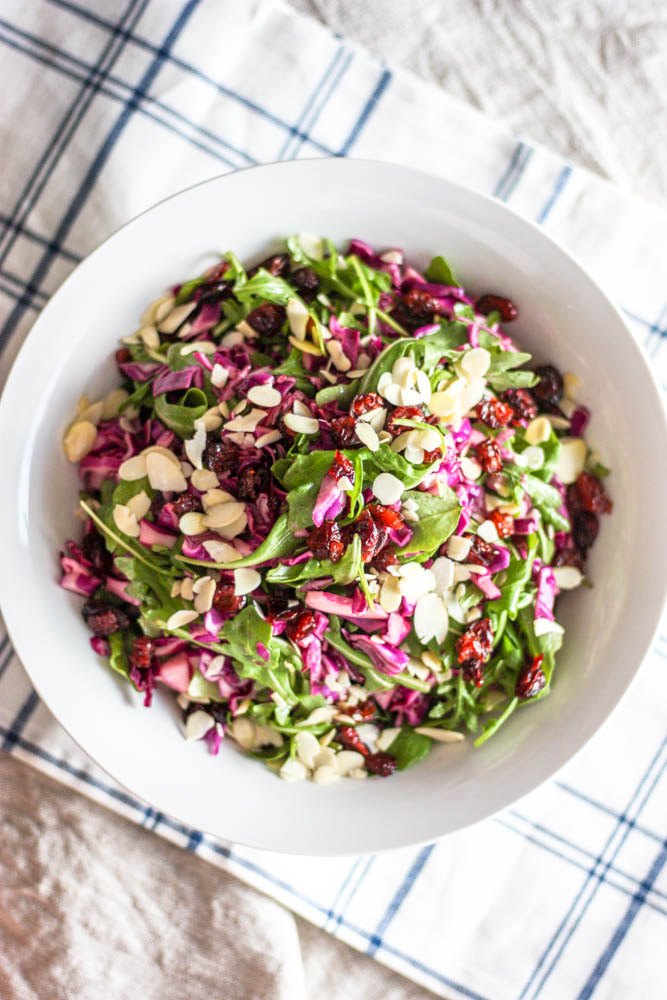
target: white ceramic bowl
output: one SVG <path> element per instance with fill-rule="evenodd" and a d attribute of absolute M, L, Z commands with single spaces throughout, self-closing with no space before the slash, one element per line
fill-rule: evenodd
<path fill-rule="evenodd" d="M 371 851 L 431 840 L 491 815 L 551 777 L 595 732 L 621 698 L 648 648 L 663 604 L 663 590 L 655 575 L 667 557 L 667 528 L 659 499 L 664 496 L 664 472 L 649 456 L 667 454 L 667 433 L 660 400 L 644 359 L 615 308 L 574 260 L 540 231 L 497 202 L 442 180 L 389 164 L 341 160 L 287 162 L 226 175 L 180 193 L 129 223 L 88 257 L 58 291 L 38 319 L 12 371 L 0 408 L 4 460 L 0 510 L 3 562 L 0 596 L 11 637 L 35 687 L 58 720 L 97 763 L 135 794 L 188 825 L 238 843 L 278 851 L 316 855 Z M 82 391 L 95 398 L 113 386 L 118 376 L 110 358 L 118 338 L 134 330 L 144 306 L 170 284 L 200 272 L 215 252 L 233 248 L 243 260 L 260 259 L 281 236 L 298 231 L 320 232 L 341 243 L 356 235 L 378 246 L 402 246 L 411 260 L 423 265 L 437 252 L 447 256 L 469 291 L 505 293 L 519 305 L 520 317 L 510 331 L 537 358 L 576 372 L 594 416 L 587 434 L 614 470 L 608 482 L 615 512 L 604 523 L 588 565 L 595 586 L 564 597 L 558 613 L 567 631 L 550 697 L 518 713 L 479 751 L 469 743 L 434 747 L 426 761 L 387 780 L 343 781 L 334 787 L 285 783 L 228 744 L 214 758 L 201 743 L 184 743 L 172 697 L 160 696 L 151 710 L 92 654 L 78 599 L 57 587 L 59 546 L 81 528 L 73 516 L 78 485 L 76 472 L 63 458 L 59 441 Z"/>

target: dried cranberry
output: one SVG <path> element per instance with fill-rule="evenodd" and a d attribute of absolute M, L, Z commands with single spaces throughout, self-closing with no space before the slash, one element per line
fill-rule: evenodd
<path fill-rule="evenodd" d="M 95 531 L 90 531 L 84 537 L 82 543 L 82 549 L 85 556 L 91 563 L 95 572 L 101 576 L 105 576 L 109 574 L 113 567 L 113 559 L 111 554 L 108 550 L 102 537 Z"/>
<path fill-rule="evenodd" d="M 406 329 L 413 331 L 422 326 L 433 323 L 438 307 L 437 301 L 425 290 L 417 288 L 413 288 L 401 296 L 390 312 L 392 317 Z"/>
<path fill-rule="evenodd" d="M 434 462 L 438 459 L 442 458 L 442 451 L 439 447 L 429 451 L 424 451 L 424 458 L 423 460 L 425 464 L 430 464 Z"/>
<path fill-rule="evenodd" d="M 380 532 L 369 510 L 365 508 L 359 516 L 349 527 L 352 535 L 358 535 L 361 541 L 361 555 L 364 563 L 369 563 L 372 559 L 374 555 L 381 547 L 380 540 L 381 542 Z"/>
<path fill-rule="evenodd" d="M 539 378 L 539 382 L 532 387 L 531 391 L 534 398 L 543 406 L 551 407 L 556 406 L 561 400 L 563 393 L 563 381 L 562 377 L 556 368 L 550 365 L 535 367 L 535 373 Z"/>
<path fill-rule="evenodd" d="M 352 706 L 348 706 L 346 702 L 340 701 L 337 704 L 337 710 L 353 718 L 359 722 L 367 722 L 375 718 L 376 712 L 376 704 L 369 699 Z"/>
<path fill-rule="evenodd" d="M 368 510 L 377 525 L 381 525 L 389 529 L 402 530 L 406 526 L 402 515 L 397 511 L 390 507 L 382 505 L 378 503 L 373 503 L 368 506 Z"/>
<path fill-rule="evenodd" d="M 185 514 L 194 511 L 199 511 L 202 509 L 200 499 L 192 493 L 182 493 L 173 503 L 172 508 L 175 515 L 179 518 Z"/>
<path fill-rule="evenodd" d="M 354 467 L 351 461 L 344 456 L 340 451 L 336 450 L 332 464 L 328 472 L 338 483 L 341 478 L 346 477 L 352 482 L 354 482 Z"/>
<path fill-rule="evenodd" d="M 253 309 L 246 317 L 247 322 L 260 337 L 271 337 L 277 335 L 281 329 L 286 319 L 286 311 L 283 306 L 273 303 L 267 302 Z"/>
<path fill-rule="evenodd" d="M 270 484 L 271 475 L 269 469 L 264 464 L 254 464 L 246 467 L 240 474 L 236 491 L 238 499 L 249 502 L 256 500 L 263 493 L 267 492 Z"/>
<path fill-rule="evenodd" d="M 518 675 L 515 690 L 517 697 L 524 698 L 528 698 L 533 697 L 543 689 L 546 683 L 546 678 L 542 668 L 542 664 L 544 657 L 540 654 L 531 661 L 523 666 Z"/>
<path fill-rule="evenodd" d="M 246 604 L 246 597 L 242 595 L 236 595 L 234 592 L 234 584 L 221 580 L 218 584 L 213 599 L 213 606 L 221 615 L 233 615 L 239 612 Z"/>
<path fill-rule="evenodd" d="M 216 304 L 232 296 L 232 289 L 230 283 L 223 281 L 216 281 L 207 284 L 196 290 L 193 297 L 200 305 L 208 304 Z"/>
<path fill-rule="evenodd" d="M 476 453 L 478 460 L 487 474 L 491 474 L 500 472 L 502 468 L 502 456 L 500 448 L 496 442 L 490 439 L 486 439 L 476 446 Z"/>
<path fill-rule="evenodd" d="M 573 517 L 572 536 L 575 544 L 580 551 L 584 554 L 593 545 L 598 533 L 599 527 L 599 521 L 597 515 L 588 511 L 583 510 L 575 513 Z"/>
<path fill-rule="evenodd" d="M 131 360 L 131 354 L 129 348 L 121 348 L 115 351 L 115 358 L 116 362 L 119 367 L 123 364 L 129 363 Z"/>
<path fill-rule="evenodd" d="M 294 641 L 299 641 L 305 638 L 313 632 L 317 624 L 317 620 L 313 611 L 309 609 L 305 609 L 289 621 L 286 627 L 285 631 L 288 637 Z"/>
<path fill-rule="evenodd" d="M 304 267 L 296 270 L 291 277 L 292 282 L 302 297 L 307 301 L 313 298 L 317 293 L 319 289 L 319 279 L 316 273 L 310 267 Z"/>
<path fill-rule="evenodd" d="M 357 418 L 365 414 L 384 406 L 384 400 L 376 393 L 369 393 L 355 396 L 350 405 L 349 410 L 350 416 Z"/>
<path fill-rule="evenodd" d="M 398 559 L 395 548 L 390 545 L 385 545 L 381 550 L 375 554 L 372 561 L 372 565 L 379 571 L 385 571 L 389 565 L 395 565 L 398 563 Z"/>
<path fill-rule="evenodd" d="M 557 567 L 562 566 L 572 566 L 582 571 L 583 569 L 583 562 L 581 554 L 574 548 L 560 549 L 555 555 L 553 561 L 553 566 Z"/>
<path fill-rule="evenodd" d="M 509 424 L 513 418 L 514 413 L 510 405 L 495 398 L 491 397 L 482 400 L 476 407 L 478 419 L 492 429 L 498 429 Z"/>
<path fill-rule="evenodd" d="M 537 407 L 532 395 L 527 389 L 519 388 L 509 388 L 502 395 L 503 400 L 511 407 L 516 422 L 524 420 L 531 421 L 537 414 Z"/>
<path fill-rule="evenodd" d="M 493 631 L 490 620 L 485 617 L 468 625 L 461 636 L 456 641 L 456 646 L 458 662 L 462 664 L 467 660 L 472 659 L 484 661 L 490 654 L 493 647 Z"/>
<path fill-rule="evenodd" d="M 345 726 L 339 726 L 337 732 L 337 739 L 346 749 L 353 750 L 360 753 L 367 758 L 369 751 L 359 736 L 355 727 L 347 725 Z"/>
<path fill-rule="evenodd" d="M 424 414 L 422 406 L 397 406 L 389 416 L 386 422 L 385 428 L 392 436 L 396 437 L 405 431 L 410 430 L 409 426 L 398 424 L 395 421 L 402 420 L 410 420 L 424 422 Z"/>
<path fill-rule="evenodd" d="M 328 558 L 335 563 L 341 560 L 344 551 L 344 547 L 339 526 L 336 521 L 325 521 L 322 525 L 313 529 L 308 536 L 309 547 L 315 558 L 320 560 Z"/>
<path fill-rule="evenodd" d="M 82 615 L 88 626 L 95 635 L 102 636 L 107 636 L 115 632 L 126 629 L 129 625 L 130 619 L 126 612 L 120 607 L 91 598 L 84 603 L 82 610 Z"/>
<path fill-rule="evenodd" d="M 135 639 L 133 643 L 130 658 L 131 665 L 141 670 L 148 670 L 151 666 L 153 658 L 156 649 L 154 640 L 147 636 L 143 635 Z"/>
<path fill-rule="evenodd" d="M 582 472 L 574 483 L 567 488 L 567 504 L 569 509 L 575 511 L 581 509 L 597 514 L 609 514 L 612 509 L 612 503 L 606 495 L 602 482 L 595 476 L 588 472 Z"/>
<path fill-rule="evenodd" d="M 376 752 L 368 755 L 366 759 L 366 768 L 373 774 L 384 777 L 392 775 L 396 769 L 397 765 L 397 760 L 390 754 L 386 752 Z"/>
<path fill-rule="evenodd" d="M 288 609 L 288 597 L 276 596 L 273 595 L 267 599 L 265 606 L 265 616 L 267 621 L 272 622 L 282 616 Z"/>
<path fill-rule="evenodd" d="M 286 253 L 280 253 L 268 257 L 255 267 L 248 272 L 248 276 L 251 277 L 261 268 L 267 271 L 274 276 L 283 277 L 289 274 L 291 263 L 290 256 Z"/>
<path fill-rule="evenodd" d="M 472 545 L 469 553 L 465 560 L 468 563 L 480 565 L 486 567 L 490 566 L 494 560 L 496 555 L 494 546 L 480 537 L 479 535 L 475 535 L 472 540 Z"/>
<path fill-rule="evenodd" d="M 481 687 L 483 683 L 483 666 L 481 661 L 472 657 L 461 664 L 461 668 L 464 680 L 469 683 L 473 683 L 477 687 Z"/>
<path fill-rule="evenodd" d="M 512 322 L 518 315 L 518 310 L 512 301 L 505 297 L 494 294 L 487 293 L 478 299 L 476 305 L 477 312 L 487 315 L 492 312 L 499 312 L 502 322 Z"/>
<path fill-rule="evenodd" d="M 332 419 L 331 423 L 331 432 L 335 442 L 339 447 L 346 448 L 355 446 L 359 446 L 360 443 L 356 436 L 355 429 L 355 421 L 353 417 L 349 416 L 343 416 Z"/>
<path fill-rule="evenodd" d="M 203 460 L 205 467 L 214 472 L 218 478 L 225 479 L 236 474 L 238 467 L 238 458 L 239 452 L 237 446 L 226 440 L 217 440 L 209 443 L 204 451 Z"/>
<path fill-rule="evenodd" d="M 491 519 L 495 525 L 499 538 L 507 538 L 513 533 L 514 527 L 514 519 L 509 513 L 502 513 L 498 510 L 494 510 L 491 515 Z"/>

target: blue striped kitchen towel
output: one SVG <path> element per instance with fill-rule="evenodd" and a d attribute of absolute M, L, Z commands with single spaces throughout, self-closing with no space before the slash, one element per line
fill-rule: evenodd
<path fill-rule="evenodd" d="M 511 134 L 481 114 L 405 73 L 392 71 L 356 47 L 277 3 L 228 0 L 50 0 L 41 4 L 4 0 L 0 17 L 3 170 L 0 190 L 0 341 L 4 347 L 0 375 L 4 375 L 40 308 L 80 258 L 120 224 L 171 192 L 220 172 L 280 158 L 353 155 L 407 162 L 493 194 L 538 223 L 579 256 L 598 281 L 614 294 L 664 382 L 667 366 L 667 263 L 664 246 L 667 219 L 658 210 Z M 271 856 L 227 846 L 171 820 L 128 795 L 90 762 L 41 705 L 5 637 L 0 636 L 0 734 L 5 750 L 234 873 L 340 938 L 444 996 L 506 1000 L 664 997 L 667 899 L 667 743 L 665 731 L 667 632 L 663 632 L 628 697 L 588 748 L 553 781 L 495 819 L 428 847 L 354 859 L 316 860 Z"/>

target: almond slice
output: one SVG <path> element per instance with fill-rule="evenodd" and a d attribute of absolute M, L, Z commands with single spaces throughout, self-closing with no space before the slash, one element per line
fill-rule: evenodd
<path fill-rule="evenodd" d="M 215 726 L 215 721 L 210 714 L 201 709 L 198 709 L 188 715 L 185 725 L 185 737 L 187 741 L 192 741 L 200 739 Z"/>
<path fill-rule="evenodd" d="M 165 295 L 152 302 L 144 311 L 141 317 L 142 324 L 151 324 L 156 323 L 167 316 L 171 311 L 175 304 L 175 297 L 171 295 Z"/>
<path fill-rule="evenodd" d="M 204 516 L 200 512 L 192 511 L 181 516 L 179 520 L 179 529 L 185 536 L 192 536 L 200 534 L 206 530 L 206 526 L 204 522 Z"/>
<path fill-rule="evenodd" d="M 433 727 L 423 726 L 415 727 L 415 732 L 427 736 L 436 741 L 444 743 L 462 742 L 465 738 L 464 734 L 451 730 L 447 730 Z"/>
<path fill-rule="evenodd" d="M 143 489 L 140 492 L 127 501 L 127 506 L 130 511 L 135 517 L 138 523 L 148 512 L 151 505 L 151 500 Z"/>
<path fill-rule="evenodd" d="M 177 465 L 163 454 L 152 452 L 145 456 L 147 474 L 152 488 L 164 492 L 181 492 L 187 489 L 187 482 L 180 468 L 180 463 Z"/>
<path fill-rule="evenodd" d="M 166 626 L 168 630 L 172 630 L 186 626 L 198 618 L 198 614 L 196 611 L 188 609 L 182 609 L 172 614 L 167 621 Z"/>
<path fill-rule="evenodd" d="M 251 387 L 247 393 L 247 397 L 249 401 L 257 406 L 269 408 L 273 408 L 281 403 L 282 399 L 281 393 L 273 387 L 265 384 Z"/>
<path fill-rule="evenodd" d="M 290 329 L 298 341 L 305 341 L 308 323 L 310 318 L 308 310 L 302 301 L 296 298 L 290 298 L 287 303 L 286 309 L 286 313 Z"/>
<path fill-rule="evenodd" d="M 273 430 L 263 434 L 258 439 L 257 437 L 255 444 L 257 448 L 261 448 L 276 442 L 282 438 L 282 434 L 277 430 Z"/>
<path fill-rule="evenodd" d="M 390 473 L 380 473 L 374 480 L 372 486 L 372 492 L 382 504 L 391 505 L 399 500 L 404 490 L 404 485 L 397 477 Z"/>
<path fill-rule="evenodd" d="M 92 450 L 97 436 L 97 428 L 93 422 L 86 420 L 75 422 L 69 429 L 66 434 L 63 441 L 63 448 L 66 456 L 70 462 L 79 462 Z"/>
<path fill-rule="evenodd" d="M 116 504 L 113 509 L 113 514 L 114 522 L 119 530 L 130 537 L 139 537 L 140 529 L 135 514 L 131 512 L 128 506 L 120 504 Z"/>
<path fill-rule="evenodd" d="M 222 388 L 228 380 L 229 376 L 229 370 L 223 367 L 223 366 L 216 362 L 213 367 L 211 378 L 212 385 L 217 388 Z"/>
<path fill-rule="evenodd" d="M 257 570 L 250 568 L 239 568 L 234 571 L 234 594 L 237 596 L 243 596 L 252 592 L 260 585 L 262 580 L 261 575 Z"/>
<path fill-rule="evenodd" d="M 122 403 L 128 398 L 128 394 L 126 390 L 119 388 L 113 390 L 104 397 L 102 411 L 102 419 L 107 420 L 118 416 Z"/>
<path fill-rule="evenodd" d="M 184 447 L 187 457 L 195 468 L 199 470 L 203 470 L 202 456 L 206 445 L 206 433 L 207 429 L 203 420 L 198 420 L 194 423 L 196 428 L 194 437 L 184 442 Z M 223 422 L 218 412 L 216 415 L 219 422 L 218 427 Z"/>
<path fill-rule="evenodd" d="M 483 348 L 474 348 L 465 353 L 462 358 L 460 364 L 461 369 L 470 380 L 481 378 L 486 374 L 489 368 L 491 360 L 490 352 Z"/>
<path fill-rule="evenodd" d="M 210 508 L 204 517 L 205 526 L 215 529 L 229 526 L 245 512 L 245 506 L 242 502 L 230 501 L 217 504 Z"/>
<path fill-rule="evenodd" d="M 212 490 L 217 488 L 219 484 L 218 478 L 214 472 L 208 469 L 196 468 L 191 475 L 191 482 L 194 487 L 199 490 L 204 491 Z"/>
<path fill-rule="evenodd" d="M 181 326 L 197 306 L 197 302 L 187 302 L 179 306 L 176 306 L 162 319 L 157 322 L 157 328 L 161 333 L 172 334 Z"/>
<path fill-rule="evenodd" d="M 292 413 L 286 413 L 284 416 L 284 422 L 288 429 L 292 430 L 296 433 L 300 433 L 311 435 L 319 432 L 319 422 L 316 418 L 302 416 Z"/>
<path fill-rule="evenodd" d="M 379 448 L 380 444 L 377 432 L 373 428 L 369 423 L 359 421 L 356 426 L 356 432 L 357 436 L 362 443 L 368 447 L 371 452 L 376 452 Z"/>
<path fill-rule="evenodd" d="M 205 577 L 196 582 L 198 587 L 194 601 L 195 610 L 201 614 L 205 613 L 211 609 L 216 589 L 216 581 L 209 577 Z"/>
<path fill-rule="evenodd" d="M 203 547 L 216 563 L 227 563 L 236 561 L 242 557 L 241 553 L 233 546 L 227 542 L 211 539 L 203 542 Z"/>
<path fill-rule="evenodd" d="M 321 750 L 320 744 L 314 735 L 311 732 L 303 731 L 296 734 L 294 741 L 298 758 L 307 768 L 312 769 L 314 766 L 314 760 Z"/>

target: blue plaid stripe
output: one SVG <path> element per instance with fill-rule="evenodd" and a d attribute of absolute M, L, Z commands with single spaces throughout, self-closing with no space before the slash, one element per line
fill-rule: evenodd
<path fill-rule="evenodd" d="M 56 255 L 73 264 L 79 256 L 63 245 L 130 117 L 136 112 L 158 123 L 180 139 L 229 166 L 252 162 L 252 157 L 223 135 L 202 127 L 148 92 L 162 64 L 168 63 L 249 111 L 256 118 L 279 126 L 283 133 L 277 150 L 278 158 L 298 156 L 303 148 L 344 156 L 354 148 L 378 104 L 391 90 L 392 73 L 381 66 L 367 94 L 360 94 L 359 111 L 348 134 L 337 150 L 313 139 L 313 130 L 346 73 L 350 72 L 356 55 L 343 43 L 337 44 L 323 72 L 305 96 L 303 105 L 292 124 L 174 54 L 170 48 L 197 4 L 186 4 L 162 45 L 136 33 L 141 9 L 131 3 L 118 23 L 67 0 L 49 0 L 52 6 L 108 31 L 107 59 L 93 66 L 0 19 L 0 43 L 21 48 L 28 58 L 39 61 L 79 85 L 77 110 L 86 98 L 101 94 L 121 104 L 121 110 L 52 236 L 39 233 L 28 224 L 30 209 L 47 183 L 57 158 L 50 142 L 16 206 L 0 219 L 5 240 L 23 238 L 44 251 L 29 280 L 0 267 L 0 289 L 17 302 L 0 336 L 7 337 L 28 308 L 39 308 L 46 297 L 41 285 Z M 665 845 L 660 836 L 638 821 L 662 771 L 658 762 L 647 778 L 641 802 L 632 800 L 621 815 L 578 790 L 560 783 L 560 789 L 615 819 L 615 830 L 598 855 L 515 810 L 498 822 L 501 827 L 575 871 L 584 871 L 585 880 L 576 902 L 563 919 L 524 989 L 539 996 L 602 883 L 629 899 L 626 912 L 582 987 L 581 997 L 592 995 L 641 908 L 663 916 L 665 895 L 656 886 L 665 858 Z M 215 853 L 311 907 L 334 932 L 343 928 L 365 941 L 369 954 L 390 956 L 460 996 L 482 996 L 386 940 L 394 920 L 420 878 L 434 850 L 433 844 L 417 853 L 372 931 L 358 926 L 348 918 L 351 904 L 363 894 L 376 858 L 358 859 L 350 865 L 328 905 L 303 893 L 283 879 L 194 830 L 190 830 L 115 789 L 64 763 L 22 735 L 38 701 L 31 691 L 9 727 L 0 731 L 4 743 L 43 760 L 129 807 L 145 827 L 174 834 L 190 850 Z M 504 200 L 512 199 L 535 163 L 534 148 L 519 141 L 495 185 L 494 194 Z M 631 833 L 658 845 L 658 853 L 645 878 L 639 879 L 617 863 L 618 853 Z M 134 88 L 112 72 L 119 42 L 149 55 L 151 61 L 140 83 Z M 562 165 L 536 216 L 540 224 L 549 219 L 572 174 L 572 167 Z M 647 331 L 647 341 L 655 351 L 665 335 L 666 309 L 653 322 L 628 311 L 629 318 Z M 12 656 L 7 639 L 0 643 L 0 678 Z M 71 109 L 70 127 L 75 124 L 77 111 Z"/>

